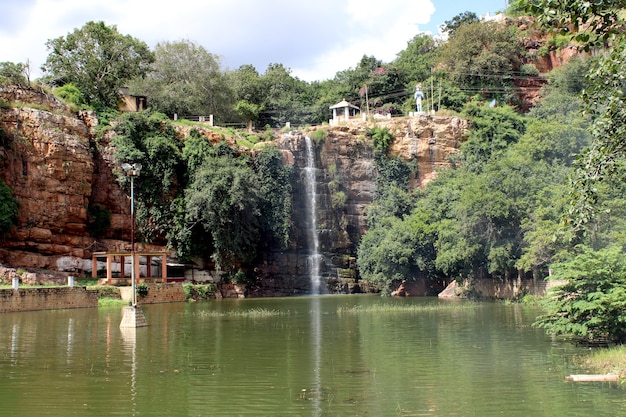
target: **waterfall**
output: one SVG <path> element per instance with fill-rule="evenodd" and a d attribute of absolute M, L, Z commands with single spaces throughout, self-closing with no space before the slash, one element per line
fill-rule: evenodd
<path fill-rule="evenodd" d="M 311 139 L 307 135 L 305 138 L 307 160 L 305 170 L 305 187 L 307 207 L 307 231 L 308 253 L 307 258 L 308 272 L 310 279 L 311 295 L 320 295 L 320 268 L 322 257 L 319 251 L 319 238 L 317 230 L 317 221 L 316 217 L 317 213 L 316 171 L 315 162 L 315 155 Z"/>

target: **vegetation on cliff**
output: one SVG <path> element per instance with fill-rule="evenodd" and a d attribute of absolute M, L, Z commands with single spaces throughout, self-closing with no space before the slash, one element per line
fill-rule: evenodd
<path fill-rule="evenodd" d="M 126 113 L 114 127 L 115 133 L 112 137 L 116 162 L 133 161 L 143 164 L 141 176 L 137 178 L 136 199 L 137 223 L 141 237 L 148 241 L 166 241 L 182 260 L 209 254 L 219 269 L 235 273 L 237 266 L 245 267 L 251 265 L 261 247 L 273 243 L 279 247 L 287 245 L 291 204 L 291 168 L 282 164 L 282 156 L 276 147 L 266 146 L 253 157 L 236 151 L 223 141 L 214 145 L 195 130 L 183 141 L 177 137 L 171 124 L 162 113 Z M 129 179 L 119 170 L 117 180 L 125 187 L 129 187 Z"/>

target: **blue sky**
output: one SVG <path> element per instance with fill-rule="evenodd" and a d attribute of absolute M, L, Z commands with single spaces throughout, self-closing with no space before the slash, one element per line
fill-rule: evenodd
<path fill-rule="evenodd" d="M 244 64 L 253 64 L 259 73 L 264 73 L 270 63 L 279 63 L 290 69 L 293 75 L 306 81 L 331 79 L 339 71 L 355 67 L 363 55 L 373 56 L 385 62 L 392 61 L 414 36 L 421 32 L 436 33 L 440 24 L 465 11 L 470 11 L 480 15 L 506 9 L 506 0 L 482 0 L 471 2 L 456 0 L 319 0 L 313 1 L 281 0 L 179 0 L 175 2 L 157 0 L 0 0 L 0 61 L 30 62 L 32 80 L 41 75 L 40 68 L 49 53 L 45 46 L 47 40 L 66 35 L 89 21 L 103 21 L 109 25 L 115 25 L 120 33 L 132 36 L 145 42 L 152 48 L 160 42 L 186 39 L 196 42 L 210 52 L 219 56 L 223 69 L 235 69 Z"/>

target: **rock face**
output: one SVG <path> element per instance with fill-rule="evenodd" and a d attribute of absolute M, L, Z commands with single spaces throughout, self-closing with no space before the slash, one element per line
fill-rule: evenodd
<path fill-rule="evenodd" d="M 13 265 L 56 269 L 55 257 L 69 257 L 81 259 L 89 256 L 88 247 L 93 240 L 88 238 L 87 227 L 87 209 L 92 191 L 93 160 L 91 155 L 89 129 L 84 122 L 72 114 L 65 105 L 42 92 L 13 87 L 0 90 L 0 99 L 18 105 L 25 103 L 24 107 L 2 108 L 0 123 L 5 139 L 0 151 L 0 164 L 3 179 L 13 191 L 19 203 L 18 227 L 4 240 L 0 254 L 3 261 Z"/>
<path fill-rule="evenodd" d="M 326 138 L 314 144 L 317 187 L 317 229 L 323 264 L 320 273 L 327 285 L 326 292 L 367 292 L 375 290 L 358 280 L 356 265 L 356 251 L 361 238 L 366 230 L 366 209 L 375 196 L 375 171 L 371 141 L 366 135 L 367 128 L 375 125 L 355 121 L 343 126 L 327 128 Z M 457 151 L 460 144 L 466 137 L 468 126 L 466 121 L 457 117 L 436 117 L 423 115 L 415 117 L 407 117 L 376 122 L 376 126 L 388 128 L 395 138 L 390 152 L 407 162 L 416 161 L 417 173 L 411 181 L 413 187 L 421 187 L 436 176 L 436 169 L 447 165 L 447 156 Z M 292 132 L 281 137 L 277 142 L 284 153 L 286 161 L 292 161 L 295 171 L 293 190 L 292 244 L 288 250 L 270 253 L 264 263 L 259 269 L 261 276 L 272 276 L 282 283 L 291 282 L 291 287 L 287 290 L 293 293 L 306 293 L 309 289 L 309 266 L 306 261 L 311 249 L 305 232 L 308 227 L 306 215 L 307 207 L 303 172 L 307 160 L 304 133 Z"/>
<path fill-rule="evenodd" d="M 17 87 L 3 87 L 0 91 L 0 99 L 12 105 L 0 107 L 0 178 L 12 189 L 19 204 L 18 224 L 9 235 L 0 238 L 0 263 L 14 267 L 47 269 L 76 274 L 91 272 L 91 253 L 95 250 L 129 250 L 130 210 L 128 193 L 119 187 L 114 174 L 113 153 L 107 137 L 101 138 L 96 147 L 94 129 L 98 121 L 92 113 L 74 114 L 62 103 L 45 93 Z M 316 214 L 320 253 L 323 259 L 320 273 L 327 285 L 326 292 L 368 292 L 376 290 L 359 281 L 356 266 L 356 248 L 366 228 L 365 213 L 375 193 L 375 171 L 371 141 L 366 135 L 366 129 L 374 125 L 359 121 L 353 121 L 341 126 L 316 128 L 324 129 L 326 138 L 314 144 L 317 197 Z M 308 293 L 310 286 L 308 258 L 310 247 L 306 234 L 307 195 L 304 191 L 303 170 L 306 165 L 305 136 L 303 132 L 290 132 L 276 140 L 286 162 L 294 167 L 291 243 L 287 249 L 270 251 L 255 269 L 258 287 L 249 289 L 248 295 L 284 295 Z M 376 121 L 376 127 L 387 127 L 394 137 L 391 153 L 407 161 L 417 161 L 417 173 L 411 181 L 413 187 L 421 187 L 434 177 L 436 168 L 446 165 L 446 156 L 456 151 L 466 135 L 467 122 L 456 117 L 421 116 Z M 96 239 L 89 234 L 89 208 L 96 204 L 111 212 L 111 225 L 104 236 Z M 221 140 L 222 136 L 208 130 L 205 135 L 211 142 Z M 163 246 L 145 245 L 140 249 L 163 250 Z M 188 133 L 182 127 L 178 133 L 182 140 Z"/>

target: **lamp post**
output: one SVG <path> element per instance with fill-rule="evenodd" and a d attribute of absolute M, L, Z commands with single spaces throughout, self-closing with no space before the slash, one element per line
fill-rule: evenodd
<path fill-rule="evenodd" d="M 135 233 L 135 221 L 134 198 L 134 178 L 139 176 L 142 166 L 140 163 L 122 163 L 122 168 L 130 178 L 131 182 L 131 282 L 131 306 L 126 308 L 124 314 L 120 327 L 142 327 L 147 325 L 143 313 L 137 304 L 136 292 L 135 251 L 135 245 L 134 241 Z"/>
<path fill-rule="evenodd" d="M 131 281 L 132 279 L 131 287 L 132 295 L 131 299 L 133 308 L 137 305 L 136 295 L 135 258 L 135 246 L 134 242 L 135 230 L 135 221 L 134 198 L 134 178 L 139 176 L 141 171 L 142 165 L 138 163 L 129 164 L 129 163 L 122 164 L 122 168 L 130 178 L 131 182 Z"/>

